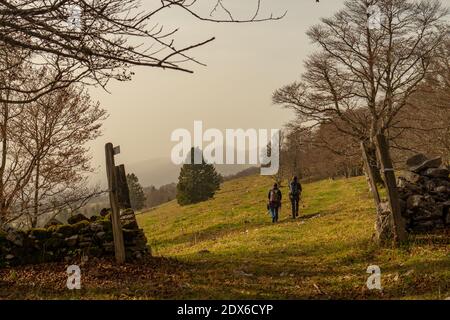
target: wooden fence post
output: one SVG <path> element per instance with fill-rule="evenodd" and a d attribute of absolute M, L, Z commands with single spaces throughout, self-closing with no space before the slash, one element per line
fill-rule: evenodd
<path fill-rule="evenodd" d="M 122 164 L 115 167 L 116 173 L 116 177 L 118 189 L 118 193 L 119 205 L 121 209 L 126 209 L 131 208 L 131 204 L 129 192 L 129 188 L 127 182 L 125 168 L 126 167 Z"/>
<path fill-rule="evenodd" d="M 106 169 L 107 173 L 109 194 L 111 210 L 111 215 L 112 227 L 114 242 L 115 254 L 116 262 L 120 264 L 125 262 L 125 251 L 123 235 L 121 223 L 120 218 L 120 211 L 118 197 L 118 192 L 116 174 L 114 159 L 114 155 L 119 153 L 120 151 L 119 147 L 113 148 L 112 142 L 105 145 L 106 165 Z"/>
<path fill-rule="evenodd" d="M 371 190 L 375 203 L 377 211 L 379 210 L 380 198 L 377 186 L 375 180 L 373 172 L 373 168 L 370 164 L 369 162 L 369 158 L 367 153 L 367 149 L 365 143 L 361 141 L 360 145 L 361 147 L 363 159 L 364 167 L 366 172 L 368 176 L 369 183 Z"/>
<path fill-rule="evenodd" d="M 388 145 L 385 136 L 381 134 L 376 135 L 377 143 L 377 152 L 382 168 L 382 172 L 386 186 L 388 199 L 390 208 L 392 215 L 394 230 L 394 241 L 398 243 L 403 241 L 407 238 L 404 219 L 401 215 L 401 211 L 396 183 L 395 175 L 391 159 L 390 157 Z"/>

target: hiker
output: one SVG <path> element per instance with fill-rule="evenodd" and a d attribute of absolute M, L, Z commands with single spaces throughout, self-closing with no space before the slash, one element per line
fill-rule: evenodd
<path fill-rule="evenodd" d="M 289 191 L 290 189 L 289 196 L 291 201 L 292 213 L 292 218 L 294 219 L 299 216 L 298 215 L 299 207 L 300 196 L 302 191 L 302 187 L 298 180 L 297 176 L 294 176 L 292 180 L 289 185 Z"/>
<path fill-rule="evenodd" d="M 274 223 L 278 221 L 278 212 L 280 207 L 281 209 L 281 202 L 282 196 L 281 192 L 278 188 L 278 184 L 276 182 L 273 186 L 273 188 L 269 191 L 268 196 L 269 201 L 268 205 L 272 218 L 272 222 Z"/>

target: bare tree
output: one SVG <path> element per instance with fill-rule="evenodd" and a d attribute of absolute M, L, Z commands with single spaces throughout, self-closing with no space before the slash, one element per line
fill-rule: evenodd
<path fill-rule="evenodd" d="M 3 101 L 0 114 L 1 140 L 0 187 L 0 217 L 2 225 L 27 216 L 30 226 L 36 226 L 41 215 L 55 209 L 55 200 L 61 195 L 67 196 L 86 188 L 85 174 L 92 170 L 89 164 L 90 160 L 85 143 L 97 137 L 100 133 L 101 121 L 105 118 L 106 112 L 96 103 L 92 103 L 90 97 L 83 89 L 72 85 L 66 88 L 51 92 L 27 105 L 10 104 Z M 45 68 L 40 74 L 34 75 L 34 81 L 26 85 L 29 87 L 38 86 L 45 81 L 47 74 Z M 10 76 L 2 79 L 7 83 L 15 80 Z M 16 73 L 27 72 L 26 67 L 21 70 L 15 67 Z"/>
<path fill-rule="evenodd" d="M 422 152 L 430 155 L 441 156 L 446 163 L 450 165 L 450 37 L 442 45 L 433 60 L 431 66 L 432 71 L 409 99 L 404 111 L 394 123 L 390 131 L 390 136 L 393 137 L 391 145 L 396 151 L 397 161 L 404 161 L 405 157 L 409 156 L 415 152 Z"/>
<path fill-rule="evenodd" d="M 360 158 L 360 151 L 358 143 L 354 138 L 339 131 L 332 124 L 323 123 L 312 128 L 292 122 L 288 124 L 286 131 L 286 138 L 284 154 L 280 165 L 290 176 L 295 175 L 299 176 L 304 179 L 313 180 L 327 178 L 356 176 L 361 174 L 362 164 Z"/>
<path fill-rule="evenodd" d="M 25 91 L 29 94 L 26 98 L 20 95 L 7 99 L 1 95 L 0 101 L 11 103 L 19 103 L 30 102 L 51 91 L 66 87 L 76 81 L 98 84 L 105 87 L 110 79 L 127 80 L 134 74 L 129 67 L 142 66 L 190 72 L 189 64 L 203 64 L 191 55 L 191 51 L 214 40 L 210 38 L 185 46 L 177 46 L 175 39 L 180 32 L 179 28 L 167 29 L 160 23 L 160 14 L 170 10 L 180 10 L 201 21 L 214 22 L 254 22 L 280 19 L 285 15 L 260 17 L 261 0 L 256 0 L 255 12 L 246 19 L 235 19 L 231 11 L 226 6 L 224 0 L 211 1 L 209 8 L 196 0 L 152 0 L 148 10 L 143 10 L 140 0 L 57 0 L 53 1 L 33 0 L 0 0 L 0 44 L 25 50 L 24 59 L 35 66 L 45 65 L 52 70 L 52 77 L 38 87 Z M 1 89 L 8 89 L 23 93 L 25 90 L 20 85 Z"/>
<path fill-rule="evenodd" d="M 448 12 L 436 1 L 412 2 L 408 0 L 350 0 L 345 3 L 345 8 L 330 18 L 322 19 L 322 23 L 309 29 L 307 34 L 313 42 L 319 46 L 319 50 L 310 56 L 305 63 L 306 70 L 301 81 L 286 86 L 276 91 L 273 96 L 273 102 L 295 110 L 301 121 L 308 121 L 333 124 L 337 130 L 363 141 L 368 141 L 373 160 L 375 157 L 375 135 L 387 132 L 421 82 L 429 72 L 431 59 L 436 53 L 440 43 L 448 36 L 446 29 L 448 25 L 443 18 Z M 369 8 L 374 5 L 379 6 L 382 18 L 378 28 L 370 28 L 368 21 Z"/>
<path fill-rule="evenodd" d="M 310 121 L 314 123 L 330 123 L 338 130 L 368 144 L 371 155 L 369 164 L 373 169 L 375 165 L 376 137 L 378 133 L 387 135 L 407 104 L 409 99 L 430 72 L 432 59 L 437 54 L 439 46 L 448 36 L 448 22 L 444 19 L 449 10 L 442 7 L 439 1 L 382 0 L 347 0 L 344 8 L 331 17 L 322 19 L 321 23 L 310 28 L 307 33 L 309 37 L 319 48 L 305 62 L 306 71 L 301 80 L 278 90 L 273 94 L 273 102 L 295 110 L 301 121 Z M 379 16 L 370 16 L 373 6 L 378 7 Z M 379 173 L 379 169 L 372 172 Z"/>

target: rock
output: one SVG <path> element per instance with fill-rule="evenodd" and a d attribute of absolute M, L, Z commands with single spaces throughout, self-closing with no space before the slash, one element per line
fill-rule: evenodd
<path fill-rule="evenodd" d="M 406 206 L 406 201 L 402 199 L 399 199 L 399 201 L 400 211 L 403 212 L 401 213 L 406 212 L 407 204 Z"/>
<path fill-rule="evenodd" d="M 134 212 L 133 209 L 129 208 L 128 208 L 124 210 L 122 210 L 120 215 L 122 216 L 126 216 L 130 215 L 134 216 Z"/>
<path fill-rule="evenodd" d="M 21 233 L 14 230 L 10 230 L 6 235 L 5 239 L 11 242 L 15 245 L 21 247 L 23 246 L 24 242 L 24 238 L 22 234 Z"/>
<path fill-rule="evenodd" d="M 88 220 L 83 220 L 71 225 L 70 225 L 74 230 L 75 233 L 78 234 L 85 232 L 86 230 L 89 231 L 89 227 L 90 223 Z"/>
<path fill-rule="evenodd" d="M 378 209 L 377 219 L 375 224 L 375 228 L 376 232 L 375 237 L 376 241 L 381 244 L 387 244 L 393 240 L 393 229 L 391 213 L 389 209 L 389 206 L 387 202 L 381 202 Z"/>
<path fill-rule="evenodd" d="M 408 210 L 402 211 L 402 216 L 406 218 L 409 218 L 413 216 L 414 214 L 415 213 L 411 210 L 407 209 Z"/>
<path fill-rule="evenodd" d="M 138 229 L 138 225 L 136 221 L 129 221 L 125 223 L 121 226 L 125 229 L 131 229 L 133 230 Z"/>
<path fill-rule="evenodd" d="M 74 235 L 72 236 L 65 239 L 65 240 L 68 246 L 75 246 L 78 240 L 79 236 L 78 235 Z"/>
<path fill-rule="evenodd" d="M 122 230 L 123 232 L 123 236 L 124 240 L 132 240 L 136 239 L 136 238 L 139 234 L 139 230 L 132 230 L 123 228 Z"/>
<path fill-rule="evenodd" d="M 96 223 L 91 223 L 89 226 L 90 230 L 95 233 L 102 232 L 104 230 L 103 225 L 103 224 L 99 222 L 94 222 Z"/>
<path fill-rule="evenodd" d="M 92 242 L 92 237 L 84 235 L 80 236 L 79 240 L 81 241 L 79 242 Z"/>
<path fill-rule="evenodd" d="M 413 171 L 414 173 L 418 173 L 424 170 L 431 168 L 438 168 L 442 163 L 442 158 L 440 157 L 429 159 L 424 155 L 422 154 L 417 154 L 417 155 L 410 157 L 406 162 L 407 168 L 408 166 L 409 171 Z"/>
<path fill-rule="evenodd" d="M 418 231 L 428 231 L 434 228 L 434 222 L 432 221 L 421 221 L 419 222 L 415 222 L 414 224 L 414 228 Z"/>
<path fill-rule="evenodd" d="M 103 239 L 106 233 L 102 231 L 95 234 L 95 236 L 99 239 Z"/>
<path fill-rule="evenodd" d="M 88 254 L 93 257 L 100 257 L 102 254 L 103 253 L 101 248 L 97 247 L 89 247 L 88 250 Z"/>
<path fill-rule="evenodd" d="M 106 252 L 114 252 L 114 243 L 112 242 L 107 242 L 103 244 L 103 247 Z"/>
<path fill-rule="evenodd" d="M 52 248 L 54 249 L 63 247 L 65 245 L 65 241 L 63 239 L 59 238 L 49 238 L 45 243 L 45 247 L 48 248 Z"/>
<path fill-rule="evenodd" d="M 448 208 L 444 208 L 443 219 L 444 224 L 446 225 L 450 225 L 450 210 Z"/>
<path fill-rule="evenodd" d="M 57 219 L 55 218 L 50 219 L 45 225 L 44 228 L 49 228 L 50 226 L 57 225 L 62 225 L 63 223 Z"/>
<path fill-rule="evenodd" d="M 98 216 L 94 216 L 96 215 L 92 216 L 89 218 L 90 223 L 91 222 L 94 222 L 100 219 L 102 217 Z"/>
<path fill-rule="evenodd" d="M 85 216 L 84 215 L 79 213 L 73 216 L 68 219 L 68 224 L 75 224 L 82 221 L 89 221 L 89 219 Z"/>
<path fill-rule="evenodd" d="M 417 173 L 426 169 L 433 168 L 437 168 L 441 166 L 442 162 L 442 158 L 440 157 L 435 157 L 437 158 L 430 159 L 423 162 L 422 164 L 415 167 L 410 170 Z"/>
<path fill-rule="evenodd" d="M 448 169 L 442 168 L 428 168 L 430 169 L 426 169 L 423 173 L 423 175 L 434 178 L 448 178 L 449 174 L 450 173 Z"/>
<path fill-rule="evenodd" d="M 409 170 L 413 171 L 412 169 L 420 165 L 429 159 L 423 154 L 419 153 L 421 154 L 417 154 L 407 159 L 406 164 L 408 166 Z"/>
<path fill-rule="evenodd" d="M 410 171 L 403 171 L 399 174 L 399 178 L 402 178 L 408 182 L 412 184 L 416 184 L 421 180 L 421 176 L 420 175 Z"/>
<path fill-rule="evenodd" d="M 439 207 L 434 207 L 429 209 L 425 209 L 421 208 L 414 213 L 413 220 L 415 221 L 430 220 L 437 219 L 441 219 L 442 217 L 442 207 L 437 206 Z"/>
<path fill-rule="evenodd" d="M 102 210 L 101 208 L 100 215 L 100 216 L 104 217 L 110 212 L 110 208 L 103 208 Z"/>
<path fill-rule="evenodd" d="M 88 241 L 83 241 L 79 243 L 79 247 L 84 248 L 88 247 L 92 245 L 92 242 Z"/>
<path fill-rule="evenodd" d="M 41 240 L 50 238 L 52 236 L 52 232 L 46 229 L 42 229 L 36 228 L 37 229 L 33 229 L 29 230 L 29 234 L 31 238 Z"/>
<path fill-rule="evenodd" d="M 434 191 L 438 193 L 444 193 L 448 192 L 448 187 L 444 186 L 439 186 L 435 188 Z"/>
<path fill-rule="evenodd" d="M 424 206 L 426 203 L 425 197 L 422 195 L 417 195 L 417 194 L 409 197 L 406 204 L 408 209 L 412 209 Z"/>

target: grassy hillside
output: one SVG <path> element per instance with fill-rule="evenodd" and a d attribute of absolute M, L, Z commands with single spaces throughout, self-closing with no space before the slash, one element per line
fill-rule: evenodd
<path fill-rule="evenodd" d="M 375 213 L 365 180 L 361 177 L 334 181 L 328 180 L 305 184 L 302 205 L 299 220 L 292 220 L 289 215 L 290 208 L 286 188 L 281 188 L 285 199 L 278 224 L 272 224 L 265 208 L 267 191 L 272 183 L 268 177 L 254 176 L 226 182 L 213 200 L 181 208 L 174 202 L 167 203 L 149 212 L 138 216 L 139 225 L 144 228 L 154 255 L 175 258 L 189 271 L 183 283 L 173 298 L 214 298 L 218 299 L 239 298 L 358 298 L 424 298 L 443 299 L 450 296 L 450 275 L 449 234 L 415 237 L 411 244 L 400 249 L 382 249 L 373 245 L 371 238 L 373 233 Z M 367 267 L 374 264 L 381 267 L 383 292 L 366 289 Z"/>

